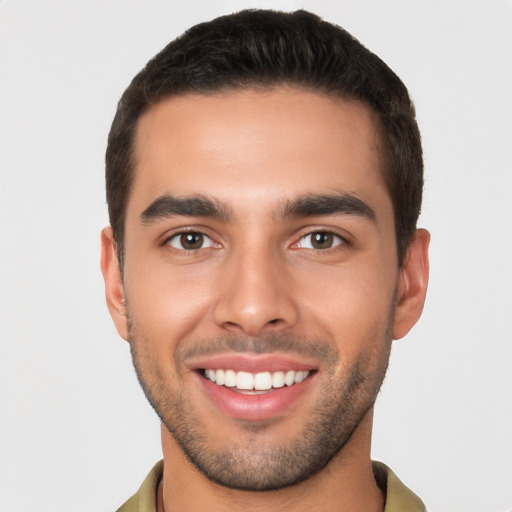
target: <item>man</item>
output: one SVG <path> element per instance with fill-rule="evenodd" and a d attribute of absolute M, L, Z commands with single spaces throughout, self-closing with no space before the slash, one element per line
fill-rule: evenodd
<path fill-rule="evenodd" d="M 421 203 L 423 165 L 419 132 L 407 90 L 393 72 L 345 31 L 305 12 L 246 11 L 193 27 L 154 57 L 132 82 L 121 99 L 108 141 L 106 175 L 111 226 L 102 232 L 102 264 L 108 305 L 119 334 L 130 343 L 135 368 L 143 389 L 162 422 L 163 462 L 156 465 L 138 492 L 119 510 L 267 510 L 422 511 L 425 505 L 384 465 L 370 460 L 373 405 L 386 372 L 392 340 L 403 337 L 421 316 L 428 279 L 428 232 L 415 229 Z"/>

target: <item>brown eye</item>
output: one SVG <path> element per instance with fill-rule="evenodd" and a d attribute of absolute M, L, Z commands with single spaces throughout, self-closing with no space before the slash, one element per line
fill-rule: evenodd
<path fill-rule="evenodd" d="M 187 232 L 179 233 L 171 238 L 168 242 L 170 246 L 176 249 L 187 251 L 192 251 L 214 246 L 214 242 L 207 236 L 202 233 L 189 231 Z"/>
<path fill-rule="evenodd" d="M 182 247 L 187 250 L 191 250 L 198 249 L 202 246 L 203 242 L 203 235 L 199 233 L 185 233 L 180 236 L 180 242 Z"/>
<path fill-rule="evenodd" d="M 332 247 L 333 243 L 333 236 L 331 233 L 319 232 L 321 233 L 316 233 L 311 236 L 311 243 L 314 248 L 319 249 L 324 249 Z"/>
<path fill-rule="evenodd" d="M 313 249 L 318 250 L 324 250 L 329 249 L 335 247 L 344 243 L 343 239 L 337 235 L 333 233 L 326 231 L 317 231 L 304 236 L 300 240 L 298 246 L 301 248 Z"/>

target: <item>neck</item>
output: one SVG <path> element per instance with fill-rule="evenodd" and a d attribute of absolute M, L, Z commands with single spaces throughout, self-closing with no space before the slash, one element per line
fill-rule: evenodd
<path fill-rule="evenodd" d="M 330 462 L 327 466 L 308 479 L 296 485 L 273 491 L 254 492 L 229 489 L 214 483 L 208 479 L 189 461 L 166 428 L 162 426 L 162 441 L 164 456 L 164 472 L 158 495 L 158 512 L 203 511 L 216 512 L 238 510 L 248 512 L 269 511 L 328 511 L 339 509 L 345 512 L 383 512 L 385 497 L 375 482 L 370 459 L 372 411 L 369 411 L 345 446 Z"/>

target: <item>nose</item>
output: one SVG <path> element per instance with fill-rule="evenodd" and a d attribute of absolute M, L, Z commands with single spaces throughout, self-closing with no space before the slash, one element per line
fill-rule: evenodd
<path fill-rule="evenodd" d="M 240 250 L 235 252 L 226 260 L 223 273 L 219 276 L 218 289 L 218 299 L 215 306 L 214 315 L 215 322 L 225 330 L 237 334 L 244 334 L 248 336 L 257 336 L 269 331 L 278 332 L 286 331 L 295 325 L 298 319 L 298 310 L 294 301 L 292 292 L 293 284 L 285 263 L 268 248 L 255 249 L 254 247 L 250 250 Z"/>

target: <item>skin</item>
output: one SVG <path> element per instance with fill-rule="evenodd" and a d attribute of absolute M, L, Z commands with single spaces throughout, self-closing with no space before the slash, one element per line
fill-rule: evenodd
<path fill-rule="evenodd" d="M 164 474 L 158 497 L 159 510 L 230 510 L 236 509 L 259 510 L 332 510 L 342 503 L 345 511 L 383 510 L 384 498 L 373 477 L 370 456 L 373 403 L 386 369 L 392 339 L 402 338 L 421 316 L 428 279 L 428 232 L 418 229 L 402 267 L 398 267 L 392 204 L 381 177 L 378 123 L 370 109 L 358 102 L 336 99 L 301 90 L 284 88 L 267 91 L 238 91 L 211 96 L 187 95 L 164 100 L 143 115 L 138 125 L 136 174 L 127 207 L 125 235 L 125 266 L 122 278 L 110 227 L 102 231 L 102 264 L 108 306 L 120 335 L 130 342 L 139 378 L 162 419 Z M 298 399 L 268 420 L 235 419 L 221 410 L 205 392 L 190 353 L 200 354 L 209 339 L 220 354 L 247 350 L 250 358 L 259 349 L 312 366 L 316 370 Z M 309 424 L 320 422 L 319 404 L 325 404 L 325 412 L 344 425 L 330 431 L 335 439 L 329 459 L 309 477 L 292 486 L 264 492 L 235 489 L 212 481 L 187 459 L 177 440 L 185 431 L 174 419 L 177 413 L 199 432 L 203 449 L 210 453 L 228 453 L 248 470 L 252 460 L 260 473 L 267 467 L 257 456 L 265 452 L 272 470 L 272 454 L 283 447 L 294 453 Z M 144 213 L 158 199 L 169 194 L 179 198 L 200 195 L 213 199 L 223 215 L 163 215 L 144 220 Z M 351 196 L 367 206 L 371 214 L 351 211 L 288 215 L 284 206 L 309 196 Z M 183 230 L 203 233 L 205 244 L 185 252 L 180 243 Z M 330 247 L 310 245 L 314 233 L 334 233 Z M 303 346 L 326 347 L 329 357 L 305 350 Z M 279 344 L 282 339 L 291 340 L 288 346 Z M 221 340 L 238 340 L 229 346 Z"/>

